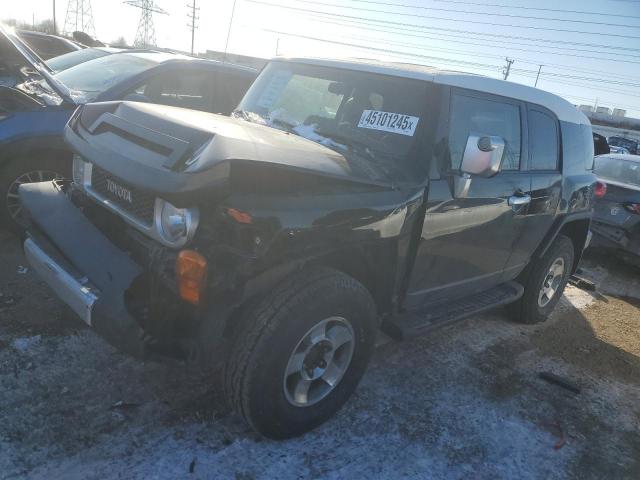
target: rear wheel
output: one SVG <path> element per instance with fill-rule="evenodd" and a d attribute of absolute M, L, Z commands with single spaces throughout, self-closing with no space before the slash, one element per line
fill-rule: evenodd
<path fill-rule="evenodd" d="M 558 235 L 554 242 L 545 255 L 532 265 L 524 283 L 525 290 L 521 299 L 509 307 L 512 319 L 520 323 L 533 324 L 545 321 L 552 311 L 562 295 L 571 274 L 574 257 L 574 249 L 572 241 L 564 235 Z"/>
<path fill-rule="evenodd" d="M 225 394 L 229 403 L 255 429 L 266 437 L 282 439 L 299 435 L 321 424 L 337 412 L 352 394 L 365 371 L 374 345 L 376 330 L 374 304 L 368 291 L 354 279 L 334 270 L 319 268 L 302 273 L 287 281 L 247 313 L 235 335 L 235 340 L 225 368 Z"/>
<path fill-rule="evenodd" d="M 17 159 L 10 162 L 0 170 L 0 191 L 2 202 L 0 209 L 0 222 L 5 226 L 15 231 L 21 231 L 25 225 L 25 221 L 18 193 L 18 189 L 21 184 L 46 181 L 57 179 L 70 178 L 70 163 L 64 159 L 55 158 L 44 160 L 33 158 L 27 159 Z"/>

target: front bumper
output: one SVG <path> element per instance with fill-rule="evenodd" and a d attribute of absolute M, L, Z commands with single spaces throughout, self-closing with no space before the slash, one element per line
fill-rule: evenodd
<path fill-rule="evenodd" d="M 25 254 L 33 268 L 69 307 L 110 343 L 120 350 L 140 358 L 144 357 L 144 346 L 142 332 L 139 324 L 130 314 L 125 305 L 125 293 L 132 283 L 144 271 L 128 255 L 117 248 L 94 226 L 57 186 L 54 182 L 43 182 L 22 185 L 19 190 L 20 199 L 31 220 L 31 226 L 24 244 Z"/>

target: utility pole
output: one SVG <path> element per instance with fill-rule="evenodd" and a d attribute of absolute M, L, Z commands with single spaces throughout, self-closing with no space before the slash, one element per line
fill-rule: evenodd
<path fill-rule="evenodd" d="M 227 53 L 230 36 L 235 10 L 236 4 L 236 0 L 233 0 L 233 4 L 232 9 L 228 30 L 225 46 L 223 61 L 227 61 Z"/>
<path fill-rule="evenodd" d="M 537 74 L 534 86 L 535 87 L 537 86 L 538 80 L 541 72 L 541 68 L 543 67 L 542 63 L 540 66 L 539 64 L 539 69 Z"/>
<path fill-rule="evenodd" d="M 191 9 L 191 12 L 186 15 L 190 18 L 190 23 L 186 25 L 191 28 L 191 55 L 194 55 L 194 43 L 195 31 L 198 27 L 197 26 L 197 20 L 200 18 L 196 15 L 196 11 L 200 11 L 200 7 L 196 7 L 196 0 L 193 0 L 193 4 L 186 6 Z"/>
<path fill-rule="evenodd" d="M 507 79 L 509 75 L 511 66 L 514 62 L 514 60 L 507 57 L 505 57 L 507 64 L 503 70 L 504 80 L 508 80 Z"/>
<path fill-rule="evenodd" d="M 56 2 L 57 1 L 53 0 L 53 34 L 56 35 L 57 35 L 56 15 Z"/>

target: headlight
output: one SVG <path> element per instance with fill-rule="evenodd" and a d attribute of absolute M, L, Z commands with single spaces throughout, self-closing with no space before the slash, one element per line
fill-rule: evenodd
<path fill-rule="evenodd" d="M 160 200 L 161 203 L 157 211 L 159 212 L 156 223 L 159 233 L 165 241 L 177 247 L 185 244 L 193 235 L 197 226 L 198 216 L 198 210 L 195 208 L 178 208 L 163 200 Z"/>
<path fill-rule="evenodd" d="M 72 171 L 73 181 L 77 186 L 82 187 L 85 182 L 85 168 L 86 162 L 78 155 L 74 153 L 73 158 Z"/>

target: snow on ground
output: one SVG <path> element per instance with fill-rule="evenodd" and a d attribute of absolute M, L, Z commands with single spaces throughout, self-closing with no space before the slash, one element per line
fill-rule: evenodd
<path fill-rule="evenodd" d="M 587 478 L 640 478 L 640 299 L 640 288 L 633 286 L 638 273 L 619 266 L 586 264 L 585 276 L 599 274 L 602 282 L 624 288 L 624 298 L 585 292 L 570 286 L 552 318 L 544 325 L 527 326 L 510 323 L 501 309 L 404 342 L 386 342 L 377 349 L 370 368 L 352 400 L 334 419 L 307 435 L 282 443 L 261 439 L 229 411 L 222 400 L 216 379 L 178 366 L 140 363 L 115 351 L 73 317 L 31 273 L 15 274 L 22 258 L 17 247 L 0 254 L 0 262 L 8 267 L 0 271 L 0 293 L 16 301 L 0 309 L 0 478 L 67 479 L 161 479 L 168 478 L 227 479 L 460 478 Z M 578 395 L 539 379 L 542 370 L 562 376 L 582 388 Z"/>

